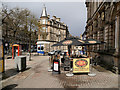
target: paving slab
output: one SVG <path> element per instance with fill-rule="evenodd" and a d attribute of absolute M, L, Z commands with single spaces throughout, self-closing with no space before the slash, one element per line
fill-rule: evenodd
<path fill-rule="evenodd" d="M 23 72 L 19 73 L 14 77 L 11 79 L 7 80 L 3 83 L 4 85 L 4 87 L 6 87 L 8 86 L 12 88 L 48 88 L 46 89 L 53 88 L 75 88 L 73 89 L 82 88 L 107 88 L 111 88 L 110 90 L 113 88 L 113 89 L 118 88 L 118 75 L 111 72 L 98 65 L 98 66 L 93 67 L 92 72 L 97 74 L 93 77 L 88 76 L 88 74 L 74 74 L 74 76 L 70 77 L 66 77 L 66 73 L 68 73 L 68 71 L 63 71 L 61 67 L 61 74 L 52 74 L 52 72 L 48 72 L 49 62 L 49 56 L 32 56 L 32 61 L 27 61 L 27 67 L 29 67 L 29 69 Z"/>

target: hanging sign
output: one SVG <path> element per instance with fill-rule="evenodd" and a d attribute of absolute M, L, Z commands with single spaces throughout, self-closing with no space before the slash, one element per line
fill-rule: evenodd
<path fill-rule="evenodd" d="M 84 73 L 89 72 L 89 58 L 75 58 L 77 59 L 73 59 L 73 73 Z"/>

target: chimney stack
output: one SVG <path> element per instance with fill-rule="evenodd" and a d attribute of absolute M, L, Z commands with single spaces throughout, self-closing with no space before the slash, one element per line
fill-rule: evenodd
<path fill-rule="evenodd" d="M 60 18 L 56 18 L 56 21 L 60 21 Z"/>
<path fill-rule="evenodd" d="M 53 19 L 56 20 L 56 16 L 53 16 Z"/>
<path fill-rule="evenodd" d="M 48 18 L 50 18 L 50 15 L 48 15 Z"/>

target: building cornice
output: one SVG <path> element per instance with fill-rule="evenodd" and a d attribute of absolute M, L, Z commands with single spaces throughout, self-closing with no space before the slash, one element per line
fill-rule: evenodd
<path fill-rule="evenodd" d="M 104 7 L 105 1 L 105 0 L 102 2 L 101 2 L 99 6 L 90 18 L 88 18 L 87 23 L 91 20 L 99 13 L 100 13 L 100 9 Z"/>

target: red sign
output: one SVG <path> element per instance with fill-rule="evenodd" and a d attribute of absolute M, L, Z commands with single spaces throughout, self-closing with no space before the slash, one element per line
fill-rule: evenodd
<path fill-rule="evenodd" d="M 53 62 L 56 64 L 58 64 L 58 62 Z"/>

